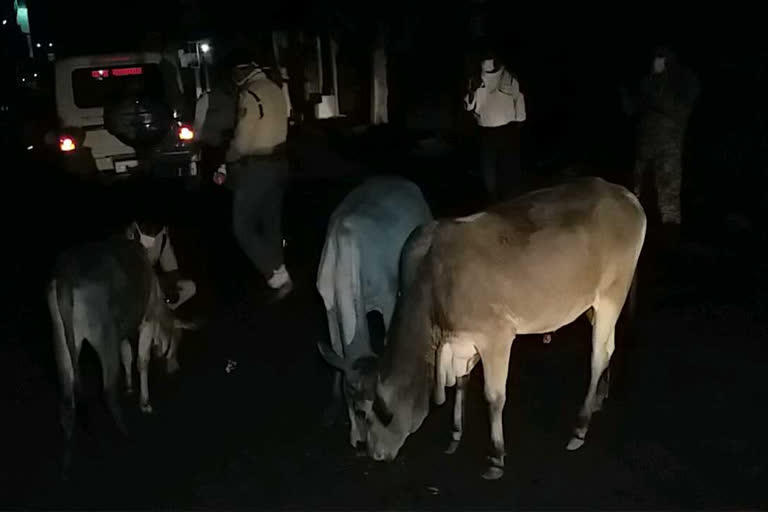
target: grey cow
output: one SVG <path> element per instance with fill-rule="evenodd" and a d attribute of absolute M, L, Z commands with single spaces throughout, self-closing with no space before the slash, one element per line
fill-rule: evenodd
<path fill-rule="evenodd" d="M 323 299 L 327 314 L 331 345 L 318 343 L 321 353 L 328 363 L 340 370 L 334 382 L 335 403 L 340 403 L 341 377 L 345 376 L 343 388 L 350 420 L 350 443 L 354 446 L 365 439 L 364 421 L 356 416 L 351 404 L 374 398 L 362 396 L 363 390 L 371 388 L 361 381 L 376 358 L 370 339 L 366 314 L 373 311 L 380 311 L 387 331 L 394 311 L 398 289 L 399 263 L 401 250 L 408 236 L 415 228 L 432 220 L 432 214 L 418 186 L 404 178 L 380 176 L 368 180 L 348 194 L 335 210 L 330 219 L 317 277 L 317 288 Z"/>
<path fill-rule="evenodd" d="M 75 424 L 76 393 L 79 387 L 79 357 L 84 340 L 88 342 L 98 355 L 102 367 L 103 387 L 107 404 L 120 430 L 126 433 L 118 400 L 118 391 L 121 357 L 124 366 L 127 390 L 132 392 L 132 351 L 129 341 L 138 333 L 138 366 L 140 378 L 140 405 L 143 412 L 151 412 L 148 389 L 148 365 L 152 348 L 157 356 L 165 356 L 182 329 L 193 327 L 175 319 L 162 298 L 157 278 L 140 244 L 119 235 L 106 240 L 82 245 L 63 253 L 58 259 L 54 275 L 48 285 L 47 300 L 53 328 L 54 349 L 61 387 L 60 418 L 67 440 L 71 439 Z M 70 452 L 69 445 L 65 454 L 65 469 L 69 460 Z"/>

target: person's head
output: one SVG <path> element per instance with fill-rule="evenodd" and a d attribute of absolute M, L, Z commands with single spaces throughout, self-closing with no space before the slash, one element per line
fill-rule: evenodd
<path fill-rule="evenodd" d="M 488 48 L 484 48 L 479 52 L 478 56 L 480 64 L 481 71 L 484 73 L 495 72 L 501 67 L 502 63 L 497 52 L 492 49 Z"/>
<path fill-rule="evenodd" d="M 231 71 L 231 78 L 237 84 L 241 84 L 251 75 L 258 70 L 263 70 L 270 67 L 270 62 L 265 56 L 263 52 L 257 50 L 253 51 L 241 48 L 232 51 L 226 60 Z"/>
<path fill-rule="evenodd" d="M 675 63 L 675 55 L 667 46 L 660 46 L 655 49 L 654 56 L 652 63 L 652 72 L 655 74 L 660 74 L 665 72 Z"/>
<path fill-rule="evenodd" d="M 500 68 L 500 64 L 499 64 L 497 59 L 493 58 L 486 58 L 481 61 L 481 71 L 484 73 L 492 73 L 496 71 Z"/>

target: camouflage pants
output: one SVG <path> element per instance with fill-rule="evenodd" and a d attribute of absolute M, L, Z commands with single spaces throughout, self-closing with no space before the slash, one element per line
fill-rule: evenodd
<path fill-rule="evenodd" d="M 677 151 L 666 151 L 653 157 L 647 158 L 638 158 L 635 165 L 634 174 L 634 192 L 639 197 L 643 197 L 643 185 L 646 171 L 652 173 L 656 190 L 658 207 L 662 223 L 681 225 L 681 204 L 680 200 L 681 188 L 681 153 Z"/>

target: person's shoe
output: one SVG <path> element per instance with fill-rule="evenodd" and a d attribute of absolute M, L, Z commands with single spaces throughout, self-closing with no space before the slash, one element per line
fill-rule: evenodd
<path fill-rule="evenodd" d="M 282 299 L 290 293 L 293 289 L 293 282 L 287 270 L 283 264 L 278 269 L 274 271 L 272 277 L 267 280 L 267 284 L 271 290 L 267 298 L 267 302 L 270 303 L 276 302 Z"/>

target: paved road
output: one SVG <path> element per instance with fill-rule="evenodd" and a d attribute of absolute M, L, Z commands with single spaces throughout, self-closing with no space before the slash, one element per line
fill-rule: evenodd
<path fill-rule="evenodd" d="M 288 260 L 299 287 L 283 304 L 268 307 L 258 302 L 261 284 L 228 234 L 227 196 L 179 196 L 175 228 L 182 266 L 199 282 L 200 294 L 184 313 L 208 318 L 205 328 L 183 340 L 180 375 L 170 378 L 153 367 L 154 416 L 143 417 L 130 399 L 124 403 L 133 435 L 129 442 L 118 438 L 99 398 L 94 355 L 86 353 L 85 398 L 77 444 L 81 452 L 71 481 L 65 486 L 56 481 L 56 456 L 61 445 L 56 414 L 56 390 L 49 329 L 34 275 L 46 256 L 34 253 L 16 266 L 12 288 L 19 298 L 9 309 L 0 355 L 3 366 L 0 394 L 3 426 L 0 507 L 47 508 L 317 508 L 566 508 L 613 509 L 759 507 L 768 503 L 768 455 L 763 438 L 768 426 L 762 410 L 768 396 L 764 378 L 766 329 L 764 274 L 743 253 L 691 245 L 675 284 L 655 283 L 657 291 L 646 294 L 643 314 L 634 325 L 622 322 L 613 374 L 615 389 L 606 410 L 595 418 L 586 446 L 574 454 L 563 449 L 588 379 L 589 329 L 583 317 L 555 334 L 551 345 L 532 335 L 514 343 L 504 420 L 509 453 L 507 475 L 498 483 L 479 479 L 488 443 L 488 427 L 480 372 L 476 372 L 470 386 L 467 434 L 461 450 L 451 457 L 441 453 L 448 441 L 450 404 L 435 408 L 420 431 L 411 437 L 396 462 L 380 464 L 356 457 L 346 442 L 348 426 L 323 427 L 320 416 L 330 388 L 331 373 L 316 353 L 314 342 L 325 334 L 325 316 L 313 283 L 328 213 L 356 179 L 313 178 L 294 185 L 287 200 Z M 438 214 L 469 213 L 480 201 L 465 175 L 419 173 L 418 177 Z M 235 372 L 224 372 L 228 360 L 238 361 Z"/>

